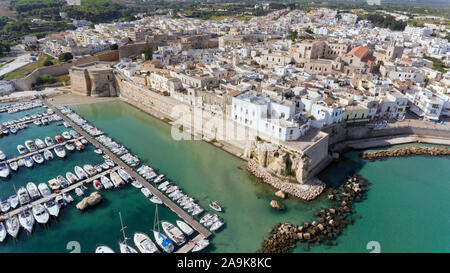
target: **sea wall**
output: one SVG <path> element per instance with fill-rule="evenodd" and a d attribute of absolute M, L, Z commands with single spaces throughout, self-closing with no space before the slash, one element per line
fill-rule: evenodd
<path fill-rule="evenodd" d="M 443 155 L 447 156 L 450 155 L 450 148 L 444 147 L 421 147 L 414 146 L 410 147 L 406 147 L 397 149 L 383 150 L 376 151 L 370 152 L 365 152 L 362 154 L 362 158 L 368 160 L 373 160 L 391 157 L 404 157 L 414 155 L 422 155 L 439 156 Z"/>

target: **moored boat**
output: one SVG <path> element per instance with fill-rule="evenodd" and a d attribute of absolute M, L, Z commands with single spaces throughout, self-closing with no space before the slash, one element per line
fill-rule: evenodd
<path fill-rule="evenodd" d="M 159 204 L 163 204 L 162 200 L 158 197 L 157 196 L 153 196 L 150 198 L 149 199 L 152 203 Z"/>
<path fill-rule="evenodd" d="M 33 182 L 28 182 L 26 186 L 26 188 L 31 199 L 31 200 L 35 200 L 41 197 L 41 196 L 37 187 Z"/>
<path fill-rule="evenodd" d="M 48 181 L 49 187 L 53 190 L 57 190 L 61 188 L 61 186 L 58 181 L 58 180 L 54 178 Z"/>
<path fill-rule="evenodd" d="M 7 232 L 3 222 L 0 222 L 0 242 L 3 242 L 7 235 Z"/>
<path fill-rule="evenodd" d="M 209 205 L 211 208 L 218 212 L 221 212 L 222 210 L 222 208 L 218 205 L 217 201 L 213 201 L 215 202 L 211 202 Z"/>
<path fill-rule="evenodd" d="M 77 176 L 76 176 L 71 172 L 67 172 L 66 174 L 66 178 L 69 182 L 71 184 L 76 183 L 78 180 Z"/>
<path fill-rule="evenodd" d="M 53 146 L 55 143 L 53 139 L 47 136 L 46 136 L 44 140 L 45 144 L 48 146 Z"/>
<path fill-rule="evenodd" d="M 23 154 L 27 153 L 27 149 L 22 145 L 18 144 L 20 145 L 17 145 L 17 149 L 19 153 L 19 154 Z"/>
<path fill-rule="evenodd" d="M 137 231 L 134 235 L 134 243 L 137 247 L 141 253 L 157 253 L 159 252 L 157 247 L 154 243 L 146 234 L 138 232 Z"/>
<path fill-rule="evenodd" d="M 3 213 L 7 213 L 11 208 L 9 201 L 6 199 L 4 200 L 2 200 L 0 204 L 0 209 Z"/>
<path fill-rule="evenodd" d="M 36 155 L 35 153 L 32 157 L 34 161 L 35 162 L 39 164 L 42 164 L 44 161 L 44 159 L 42 155 L 38 153 Z"/>
<path fill-rule="evenodd" d="M 83 168 L 88 175 L 90 176 L 94 176 L 97 172 L 93 166 L 89 164 L 85 164 L 84 166 L 83 164 Z"/>
<path fill-rule="evenodd" d="M 64 158 L 66 156 L 66 152 L 63 146 L 62 145 L 58 145 L 54 147 L 54 151 L 57 156 L 61 158 Z"/>
<path fill-rule="evenodd" d="M 144 186 L 139 182 L 137 181 L 133 181 L 131 184 L 132 186 L 138 189 L 140 189 Z"/>
<path fill-rule="evenodd" d="M 95 253 L 115 253 L 111 248 L 105 245 L 101 245 L 97 247 L 95 251 Z"/>
<path fill-rule="evenodd" d="M 51 192 L 48 186 L 46 185 L 48 184 L 43 183 L 39 183 L 38 188 L 39 191 L 42 196 L 42 197 L 46 197 L 52 194 L 51 193 Z"/>
<path fill-rule="evenodd" d="M 109 189 L 114 187 L 114 185 L 108 177 L 104 176 L 101 177 L 101 182 L 103 186 L 105 189 Z"/>
<path fill-rule="evenodd" d="M 50 199 L 44 203 L 44 205 L 50 215 L 56 217 L 59 215 L 60 205 L 56 203 L 54 199 Z"/>
<path fill-rule="evenodd" d="M 209 240 L 205 239 L 201 240 L 197 242 L 194 242 L 194 248 L 193 246 L 192 252 L 198 252 L 206 248 L 209 244 Z"/>
<path fill-rule="evenodd" d="M 35 142 L 36 146 L 40 149 L 42 149 L 46 147 L 46 144 L 41 139 L 37 138 L 36 137 Z"/>
<path fill-rule="evenodd" d="M 69 132 L 65 131 L 61 134 L 62 136 L 62 137 L 68 140 L 72 138 L 72 137 Z"/>
<path fill-rule="evenodd" d="M 74 151 L 75 150 L 75 146 L 74 145 L 70 143 L 67 143 L 64 145 L 67 150 L 70 151 Z"/>
<path fill-rule="evenodd" d="M 120 187 L 121 184 L 125 184 L 124 183 L 122 179 L 117 173 L 118 172 L 112 171 L 110 174 L 111 180 L 115 186 L 116 187 Z"/>
<path fill-rule="evenodd" d="M 149 189 L 144 187 L 140 189 L 142 190 L 141 191 L 144 195 L 144 196 L 148 198 L 150 195 L 151 197 L 151 193 Z"/>
<path fill-rule="evenodd" d="M 33 161 L 32 157 L 28 156 L 27 155 L 24 159 L 24 163 L 26 167 L 30 168 L 33 167 L 34 163 L 34 159 Z"/>
<path fill-rule="evenodd" d="M 102 185 L 100 181 L 99 180 L 95 180 L 91 183 L 93 183 L 93 187 L 97 190 L 98 190 L 102 189 Z"/>
<path fill-rule="evenodd" d="M 179 220 L 177 220 L 176 223 L 179 228 L 187 235 L 191 235 L 194 231 L 188 224 L 183 221 Z"/>
<path fill-rule="evenodd" d="M 15 209 L 19 204 L 19 199 L 17 195 L 15 195 L 17 194 L 13 195 L 8 198 L 8 202 L 10 203 L 11 208 Z"/>
<path fill-rule="evenodd" d="M 156 242 L 166 253 L 170 253 L 174 251 L 174 247 L 173 242 L 169 238 L 165 236 L 161 233 L 157 231 L 153 231 L 155 240 Z"/>
<path fill-rule="evenodd" d="M 36 221 L 41 224 L 45 224 L 48 222 L 49 218 L 49 214 L 43 205 L 39 204 L 37 204 L 32 207 L 32 213 Z"/>
<path fill-rule="evenodd" d="M 20 205 L 23 205 L 21 206 L 28 204 L 30 201 L 30 197 L 28 193 L 28 192 L 25 187 L 22 187 L 18 189 L 17 193 L 19 200 Z"/>
<path fill-rule="evenodd" d="M 20 211 L 18 216 L 20 225 L 26 230 L 30 233 L 32 232 L 35 221 L 35 220 L 30 210 L 31 209 L 22 209 L 24 210 Z"/>
<path fill-rule="evenodd" d="M 0 161 L 2 161 L 6 159 L 6 155 L 3 153 L 4 152 L 0 150 Z"/>
<path fill-rule="evenodd" d="M 11 217 L 9 217 L 6 221 L 6 229 L 7 233 L 11 235 L 13 238 L 17 238 L 20 228 L 20 224 L 17 216 L 15 215 Z"/>
<path fill-rule="evenodd" d="M 80 167 L 79 166 L 75 166 L 74 171 L 75 169 L 75 173 L 80 181 L 81 180 L 88 178 L 88 176 L 86 172 Z"/>
<path fill-rule="evenodd" d="M 25 142 L 25 146 L 28 150 L 30 152 L 34 152 L 38 150 L 38 149 L 36 145 L 33 141 L 29 140 L 28 140 L 26 141 Z"/>
<path fill-rule="evenodd" d="M 63 142 L 63 138 L 59 135 L 57 135 L 56 134 L 55 139 L 57 143 L 62 143 Z"/>
<path fill-rule="evenodd" d="M 7 178 L 10 174 L 10 169 L 8 165 L 9 164 L 7 164 L 3 162 L 1 163 L 0 164 L 0 177 L 3 178 Z"/>
<path fill-rule="evenodd" d="M 122 179 L 126 182 L 131 182 L 133 181 L 133 177 L 127 173 L 124 169 L 121 168 L 117 170 L 118 173 Z"/>
<path fill-rule="evenodd" d="M 49 150 L 45 150 L 43 154 L 45 159 L 45 160 L 49 161 L 47 160 L 52 160 L 54 158 L 53 153 Z"/>
<path fill-rule="evenodd" d="M 60 176 L 57 176 L 58 183 L 60 184 L 61 188 L 65 188 L 69 186 L 70 184 L 62 175 L 58 175 Z"/>
<path fill-rule="evenodd" d="M 177 227 L 170 223 L 166 221 L 161 221 L 161 224 L 164 231 L 173 242 L 175 242 L 175 244 L 179 246 L 186 242 L 185 236 L 184 235 L 182 231 Z"/>

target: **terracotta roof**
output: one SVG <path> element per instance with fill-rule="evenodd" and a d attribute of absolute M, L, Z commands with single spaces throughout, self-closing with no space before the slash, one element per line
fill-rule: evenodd
<path fill-rule="evenodd" d="M 347 53 L 347 55 L 354 55 L 359 58 L 361 59 L 368 53 L 369 49 L 365 47 L 361 46 L 359 46 L 354 48 Z"/>

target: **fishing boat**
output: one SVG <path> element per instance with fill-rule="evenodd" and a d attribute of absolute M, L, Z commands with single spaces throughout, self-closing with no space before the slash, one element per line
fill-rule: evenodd
<path fill-rule="evenodd" d="M 49 214 L 50 215 L 56 217 L 59 215 L 60 205 L 56 203 L 54 199 L 50 199 L 44 203 L 44 206 L 47 210 Z"/>
<path fill-rule="evenodd" d="M 131 182 L 133 181 L 133 177 L 127 173 L 124 169 L 121 168 L 117 170 L 118 173 L 121 178 L 126 182 Z"/>
<path fill-rule="evenodd" d="M 0 204 L 0 210 L 4 213 L 8 212 L 9 211 L 11 207 L 9 202 L 6 198 L 5 200 L 2 200 Z"/>
<path fill-rule="evenodd" d="M 72 138 L 72 137 L 69 132 L 65 131 L 61 134 L 62 136 L 62 137 L 68 140 Z"/>
<path fill-rule="evenodd" d="M 25 142 L 25 146 L 28 150 L 30 152 L 34 152 L 38 150 L 38 149 L 36 145 L 33 141 L 29 140 L 28 140 L 26 141 Z"/>
<path fill-rule="evenodd" d="M 177 227 L 170 223 L 166 221 L 162 221 L 161 224 L 162 227 L 164 231 L 173 242 L 175 242 L 175 244 L 179 246 L 185 243 L 186 241 L 185 237 L 182 231 Z"/>
<path fill-rule="evenodd" d="M 193 246 L 192 252 L 198 252 L 206 248 L 209 244 L 209 240 L 205 239 L 201 240 L 197 242 L 194 242 L 194 248 Z"/>
<path fill-rule="evenodd" d="M 102 189 L 102 185 L 100 181 L 98 180 L 94 180 L 93 183 L 93 187 L 97 190 L 98 190 Z"/>
<path fill-rule="evenodd" d="M 93 166 L 89 164 L 85 164 L 84 166 L 83 164 L 83 168 L 89 176 L 94 176 L 97 172 Z"/>
<path fill-rule="evenodd" d="M 3 242 L 7 235 L 7 232 L 3 222 L 0 222 L 0 242 Z"/>
<path fill-rule="evenodd" d="M 62 175 L 58 175 L 60 176 L 57 176 L 58 183 L 59 183 L 61 188 L 65 188 L 69 186 L 70 184 Z"/>
<path fill-rule="evenodd" d="M 100 155 L 104 153 L 103 152 L 100 148 L 98 148 L 94 150 L 95 153 Z"/>
<path fill-rule="evenodd" d="M 38 189 L 40 193 L 43 196 L 41 197 L 46 197 L 51 195 L 51 193 L 50 188 L 46 185 L 48 184 L 43 183 L 39 183 L 38 185 Z"/>
<path fill-rule="evenodd" d="M 109 189 L 114 187 L 114 185 L 108 177 L 104 176 L 101 177 L 101 182 L 103 186 L 105 189 Z"/>
<path fill-rule="evenodd" d="M 67 192 L 65 194 L 64 192 L 62 196 L 64 200 L 67 204 L 68 204 L 74 201 L 73 197 Z"/>
<path fill-rule="evenodd" d="M 149 199 L 152 203 L 159 204 L 163 204 L 162 200 L 158 197 L 157 196 L 153 196 L 150 198 Z"/>
<path fill-rule="evenodd" d="M 123 241 L 120 241 L 119 244 L 120 252 L 123 253 L 139 253 L 135 249 L 128 245 L 127 242 L 128 238 L 127 238 L 125 233 L 126 225 L 124 228 L 121 214 L 119 211 L 119 215 L 121 224 L 121 230 L 123 234 Z"/>
<path fill-rule="evenodd" d="M 61 158 L 64 158 L 66 156 L 66 152 L 63 146 L 62 145 L 58 145 L 54 147 L 54 151 L 57 156 Z"/>
<path fill-rule="evenodd" d="M 27 153 L 27 149 L 22 145 L 18 144 L 20 145 L 17 145 L 17 149 L 20 154 L 24 154 Z"/>
<path fill-rule="evenodd" d="M 141 191 L 144 195 L 144 196 L 148 198 L 150 195 L 151 197 L 151 193 L 149 189 L 144 187 L 140 189 L 142 190 Z"/>
<path fill-rule="evenodd" d="M 156 205 L 155 212 L 155 217 L 153 233 L 155 241 L 166 253 L 170 253 L 174 251 L 174 245 L 170 238 L 167 237 L 163 235 L 160 231 L 159 225 L 160 225 L 159 221 L 158 210 L 158 205 Z"/>
<path fill-rule="evenodd" d="M 70 151 L 74 151 L 75 150 L 75 146 L 74 145 L 70 143 L 67 143 L 64 145 L 67 150 Z"/>
<path fill-rule="evenodd" d="M 26 167 L 30 168 L 33 167 L 34 163 L 34 161 L 30 156 L 26 156 L 24 159 L 24 163 Z"/>
<path fill-rule="evenodd" d="M 71 172 L 67 172 L 66 174 L 66 178 L 69 182 L 71 184 L 76 183 L 78 180 L 77 176 L 76 176 Z"/>
<path fill-rule="evenodd" d="M 26 188 L 31 199 L 31 200 L 35 200 L 41 197 L 41 196 L 37 187 L 33 182 L 28 182 L 26 186 Z"/>
<path fill-rule="evenodd" d="M 138 189 L 140 189 L 144 186 L 139 182 L 137 181 L 133 181 L 131 184 L 132 186 Z"/>
<path fill-rule="evenodd" d="M 0 161 L 2 161 L 6 159 L 6 155 L 3 153 L 4 152 L 0 150 Z"/>
<path fill-rule="evenodd" d="M 95 253 L 115 253 L 111 248 L 105 245 L 101 245 L 97 247 L 95 251 Z"/>
<path fill-rule="evenodd" d="M 217 201 L 213 201 L 215 202 L 211 202 L 209 205 L 211 208 L 218 212 L 221 212 L 222 210 L 222 208 L 218 205 Z"/>
<path fill-rule="evenodd" d="M 53 153 L 49 150 L 45 150 L 43 154 L 45 159 L 45 160 L 49 161 L 47 160 L 52 160 L 54 158 Z"/>
<path fill-rule="evenodd" d="M 78 140 L 77 139 L 74 143 L 75 146 L 78 151 L 80 151 L 84 149 L 84 145 Z"/>
<path fill-rule="evenodd" d="M 137 247 L 141 253 L 159 253 L 159 251 L 157 247 L 153 242 L 146 234 L 138 232 L 137 232 L 135 233 L 134 234 L 134 243 Z"/>
<path fill-rule="evenodd" d="M 20 226 L 19 221 L 17 216 L 15 215 L 11 217 L 9 217 L 6 221 L 6 229 L 7 233 L 11 235 L 13 238 L 17 238 L 18 232 L 19 234 Z"/>
<path fill-rule="evenodd" d="M 183 221 L 179 220 L 177 220 L 176 223 L 179 228 L 187 235 L 191 235 L 194 231 L 188 224 Z"/>
<path fill-rule="evenodd" d="M 56 142 L 59 143 L 63 143 L 63 139 L 60 135 L 56 135 L 55 138 Z"/>
<path fill-rule="evenodd" d="M 7 178 L 10 174 L 10 170 L 8 164 L 7 164 L 3 162 L 1 163 L 0 164 L 0 177 L 3 178 Z"/>
<path fill-rule="evenodd" d="M 75 192 L 77 196 L 81 196 L 84 195 L 84 191 L 79 187 L 78 186 L 75 190 Z"/>
<path fill-rule="evenodd" d="M 31 209 L 24 209 L 20 211 L 18 216 L 20 225 L 26 230 L 30 233 L 32 232 L 35 221 L 35 220 L 30 210 Z"/>
<path fill-rule="evenodd" d="M 53 139 L 47 136 L 46 136 L 44 140 L 45 144 L 48 146 L 53 146 L 55 143 Z"/>
<path fill-rule="evenodd" d="M 17 195 L 15 195 L 17 194 L 13 195 L 8 198 L 8 202 L 10 203 L 11 208 L 15 209 L 19 204 L 19 199 Z"/>
<path fill-rule="evenodd" d="M 37 138 L 36 137 L 35 142 L 36 146 L 40 149 L 42 149 L 46 147 L 46 144 L 41 139 Z"/>
<path fill-rule="evenodd" d="M 54 178 L 48 181 L 48 182 L 50 189 L 55 190 L 61 189 L 60 188 L 61 186 L 60 185 L 58 181 L 56 181 L 58 180 Z"/>
<path fill-rule="evenodd" d="M 25 187 L 21 187 L 17 192 L 17 193 L 19 200 L 21 206 L 28 204 L 30 201 L 30 197 Z"/>
<path fill-rule="evenodd" d="M 118 172 L 112 171 L 110 174 L 111 180 L 115 186 L 116 187 L 120 187 L 121 184 L 125 184 L 124 183 L 122 179 L 117 173 Z"/>
<path fill-rule="evenodd" d="M 34 154 L 32 157 L 35 162 L 39 164 L 42 164 L 44 161 L 44 159 L 42 155 L 38 153 L 39 154 Z"/>
<path fill-rule="evenodd" d="M 75 174 L 76 174 L 79 180 L 83 180 L 88 178 L 88 176 L 86 172 L 80 167 L 79 166 L 75 166 L 74 171 L 75 169 Z"/>
<path fill-rule="evenodd" d="M 48 222 L 49 218 L 49 214 L 43 205 L 39 204 L 37 204 L 32 207 L 32 213 L 36 221 L 37 222 L 41 224 L 45 224 Z"/>

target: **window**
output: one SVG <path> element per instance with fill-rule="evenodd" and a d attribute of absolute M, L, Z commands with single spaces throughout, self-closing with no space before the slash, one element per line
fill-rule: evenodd
<path fill-rule="evenodd" d="M 293 132 L 293 129 L 290 129 L 290 133 L 292 136 Z"/>

